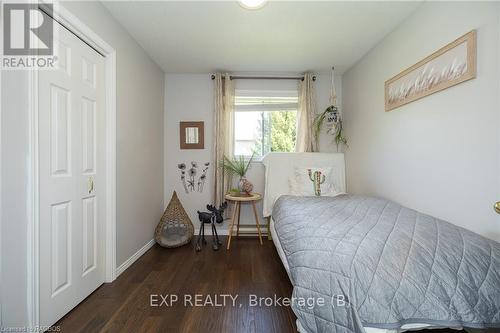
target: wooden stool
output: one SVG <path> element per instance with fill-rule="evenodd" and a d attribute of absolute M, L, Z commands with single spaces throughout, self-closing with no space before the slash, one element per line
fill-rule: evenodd
<path fill-rule="evenodd" d="M 261 194 L 257 193 L 252 193 L 251 195 L 243 196 L 233 196 L 229 194 L 225 194 L 225 199 L 228 201 L 234 202 L 233 208 L 233 212 L 229 232 L 229 236 L 227 246 L 227 250 L 231 249 L 230 248 L 231 239 L 233 232 L 233 228 L 237 218 L 237 230 L 236 235 L 239 236 L 240 217 L 241 203 L 244 202 L 250 202 L 252 205 L 260 243 L 261 245 L 263 244 L 262 239 L 260 227 L 259 220 L 255 204 L 258 201 L 262 199 Z"/>

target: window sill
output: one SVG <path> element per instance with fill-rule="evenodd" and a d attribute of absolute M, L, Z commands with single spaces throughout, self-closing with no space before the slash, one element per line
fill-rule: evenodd
<path fill-rule="evenodd" d="M 256 157 L 254 156 L 251 162 L 251 164 L 258 163 L 262 163 L 264 158 L 264 156 L 260 157 L 262 156 Z M 248 162 L 250 158 L 250 156 L 245 156 L 245 162 Z"/>

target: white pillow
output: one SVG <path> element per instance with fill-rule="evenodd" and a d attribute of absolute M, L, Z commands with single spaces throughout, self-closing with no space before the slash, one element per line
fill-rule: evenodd
<path fill-rule="evenodd" d="M 334 179 L 333 168 L 329 167 L 321 168 L 323 167 L 301 167 L 299 168 L 295 168 L 294 173 L 289 179 L 290 192 L 292 195 L 307 196 L 334 196 L 339 194 L 334 185 Z"/>

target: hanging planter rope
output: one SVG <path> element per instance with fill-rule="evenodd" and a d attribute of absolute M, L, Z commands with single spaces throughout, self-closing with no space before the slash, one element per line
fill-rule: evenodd
<path fill-rule="evenodd" d="M 334 67 L 332 67 L 331 76 L 331 91 L 329 100 L 330 104 L 322 113 L 317 116 L 314 122 L 314 129 L 316 138 L 318 138 L 322 128 L 325 125 L 328 133 L 334 135 L 334 140 L 338 148 L 341 143 L 347 146 L 347 138 L 345 138 L 343 131 L 342 115 L 340 110 L 337 104 L 337 98 L 334 81 Z"/>

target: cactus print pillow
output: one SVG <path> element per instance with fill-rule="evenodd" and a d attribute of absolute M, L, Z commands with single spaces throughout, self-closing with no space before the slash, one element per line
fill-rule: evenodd
<path fill-rule="evenodd" d="M 334 185 L 333 169 L 329 167 L 324 168 L 316 167 L 303 167 L 295 169 L 294 175 L 290 177 L 289 182 L 290 188 L 290 192 L 292 195 L 307 196 L 334 196 L 339 194 Z"/>

